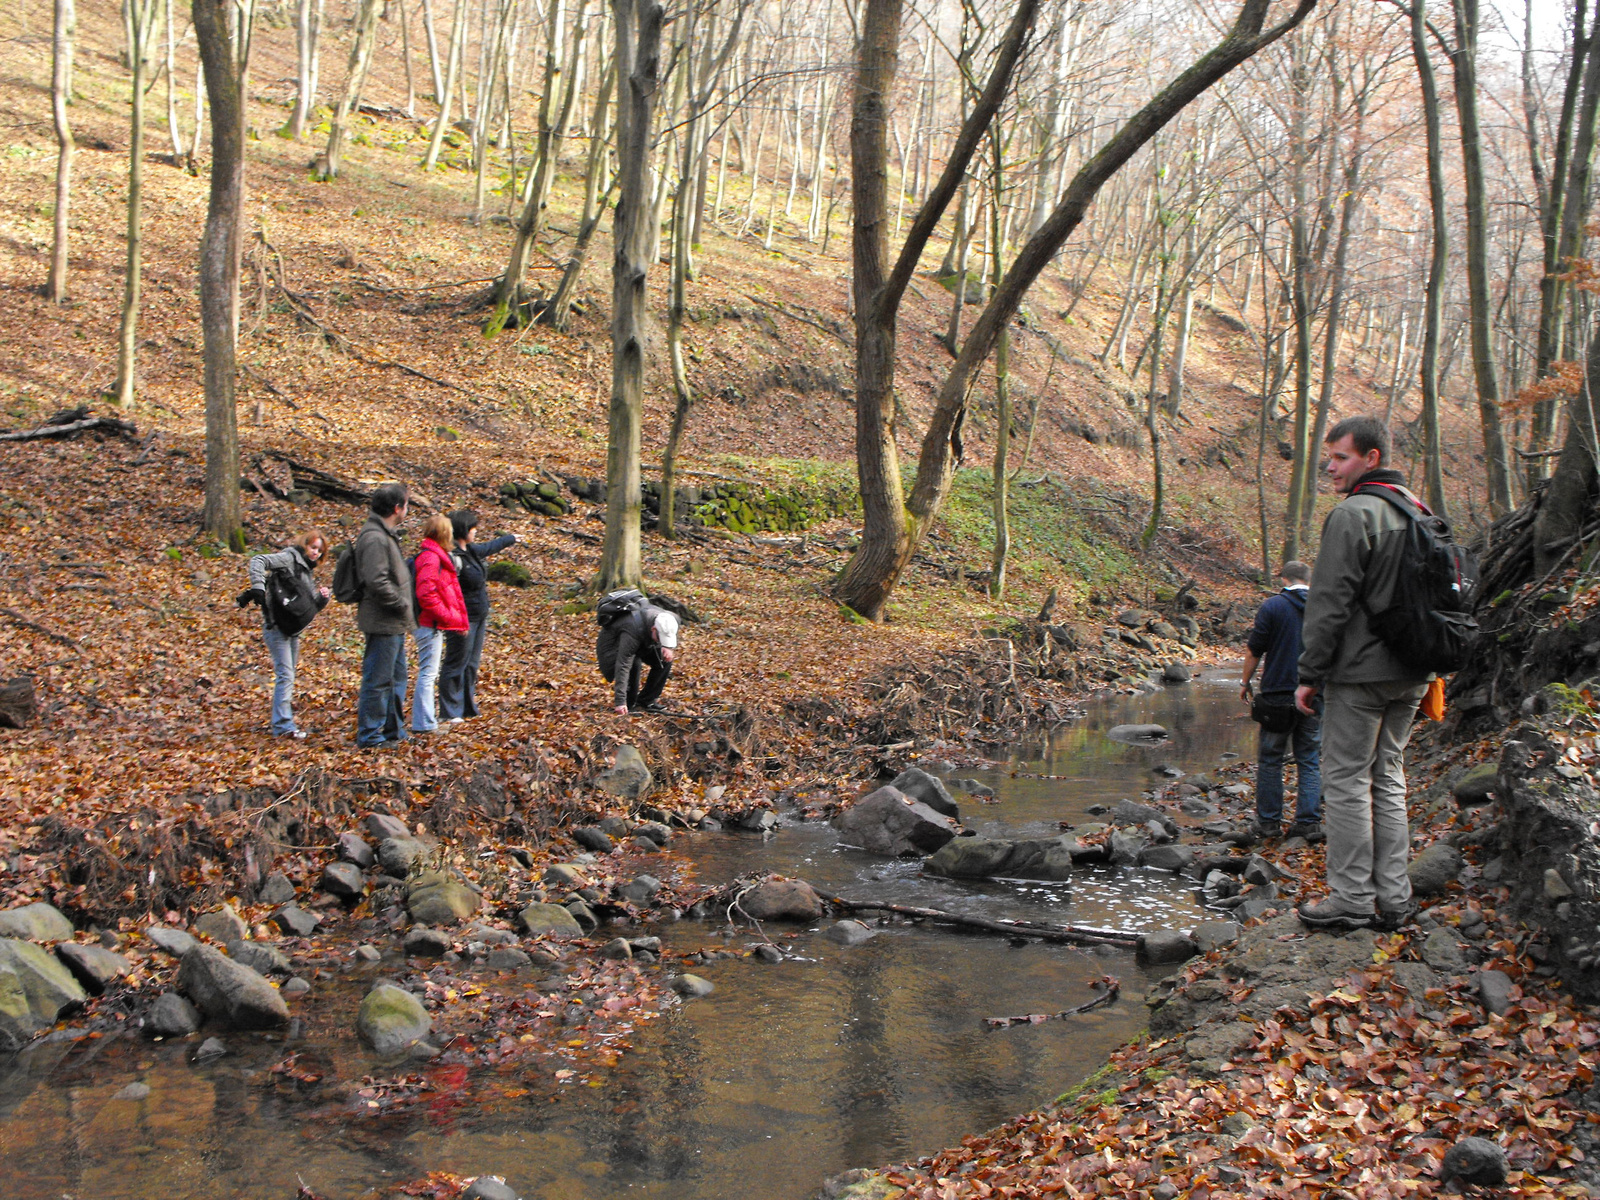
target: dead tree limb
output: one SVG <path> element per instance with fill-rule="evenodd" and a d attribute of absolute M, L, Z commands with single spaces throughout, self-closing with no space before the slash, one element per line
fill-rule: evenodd
<path fill-rule="evenodd" d="M 1107 975 L 1091 981 L 1091 987 L 1097 993 L 1094 999 L 1073 1007 L 1052 1013 L 1030 1014 L 1002 1017 L 989 1017 L 984 1019 L 984 1025 L 990 1029 L 1003 1029 L 1025 1024 L 1030 1025 L 1039 1024 L 1050 1019 L 1061 1019 L 1085 1013 L 1097 1008 L 1109 1005 L 1116 1000 L 1120 993 L 1120 981 L 1115 977 Z"/>
<path fill-rule="evenodd" d="M 59 424 L 45 424 L 30 430 L 17 430 L 0 433 L 0 441 L 18 442 L 60 437 L 72 437 L 82 433 L 103 429 L 118 436 L 129 437 L 136 435 L 138 429 L 134 423 L 110 417 L 93 417 Z"/>
<path fill-rule="evenodd" d="M 999 920 L 951 913 L 935 909 L 872 901 L 856 901 L 822 894 L 822 898 L 834 906 L 849 912 L 885 911 L 987 932 L 1083 945 L 1117 945 L 1131 948 L 1137 945 L 1142 935 L 1118 931 L 1017 920 Z"/>

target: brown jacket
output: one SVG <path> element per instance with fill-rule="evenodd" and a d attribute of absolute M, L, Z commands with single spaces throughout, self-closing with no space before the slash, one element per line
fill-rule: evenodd
<path fill-rule="evenodd" d="M 413 586 L 398 533 L 390 528 L 378 516 L 370 515 L 354 543 L 355 567 L 364 592 L 357 611 L 357 626 L 363 633 L 371 635 L 408 634 L 416 627 Z"/>

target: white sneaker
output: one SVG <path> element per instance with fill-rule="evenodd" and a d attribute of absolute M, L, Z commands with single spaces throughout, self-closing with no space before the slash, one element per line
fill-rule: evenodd
<path fill-rule="evenodd" d="M 455 725 L 464 723 L 465 717 L 459 717 L 449 718 L 446 723 L 450 725 Z"/>

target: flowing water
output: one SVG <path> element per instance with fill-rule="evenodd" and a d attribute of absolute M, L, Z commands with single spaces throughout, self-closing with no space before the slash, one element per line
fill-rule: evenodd
<path fill-rule="evenodd" d="M 1096 1070 L 1110 1051 L 1142 1028 L 1147 977 L 1127 953 L 969 935 L 924 925 L 889 925 L 864 944 L 844 949 L 809 931 L 786 943 L 791 955 L 776 965 L 738 957 L 696 967 L 717 990 L 640 1027 L 619 1065 L 552 1101 L 548 1091 L 476 1080 L 414 1109 L 373 1118 L 297 1104 L 260 1083 L 260 1072 L 284 1057 L 286 1046 L 263 1035 L 226 1035 L 234 1053 L 205 1067 L 192 1064 L 194 1043 L 111 1038 L 36 1046 L 0 1075 L 0 1177 L 6 1197 L 86 1200 L 220 1198 L 290 1200 L 302 1182 L 318 1195 L 341 1200 L 436 1171 L 502 1175 L 528 1200 L 601 1200 L 629 1196 L 682 1200 L 801 1200 L 837 1171 L 924 1155 L 1045 1102 Z M 996 804 L 962 803 L 966 822 L 989 836 L 1046 834 L 1089 819 L 1088 806 L 1140 795 L 1162 763 L 1192 773 L 1253 750 L 1253 732 L 1236 697 L 1236 674 L 1216 672 L 1151 695 L 1100 702 L 1041 744 L 1022 746 L 1005 769 L 955 772 L 993 786 Z M 1132 930 L 1191 927 L 1201 914 L 1193 890 L 1172 877 L 1112 868 L 1084 870 L 1069 883 L 952 881 L 920 877 L 915 863 L 884 861 L 841 847 L 827 826 L 793 823 L 768 836 L 703 834 L 679 840 L 703 882 L 760 870 L 807 878 L 825 892 L 989 916 L 1012 916 Z M 317 985 L 318 1020 L 300 1044 L 336 1078 L 382 1072 L 362 1056 L 349 1031 L 361 984 L 354 978 Z M 1090 999 L 1089 980 L 1108 973 L 1122 979 L 1122 1000 L 1069 1019 L 988 1032 L 983 1017 L 1057 1011 Z M 746 947 L 753 937 L 721 934 L 711 923 L 687 921 L 655 928 L 671 948 Z M 1167 726 L 1171 740 L 1155 747 L 1119 744 L 1104 735 L 1113 724 L 1151 721 Z"/>

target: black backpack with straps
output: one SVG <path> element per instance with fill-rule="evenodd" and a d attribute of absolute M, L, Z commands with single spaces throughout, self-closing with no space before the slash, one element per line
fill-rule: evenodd
<path fill-rule="evenodd" d="M 608 627 L 631 612 L 646 601 L 647 597 L 637 588 L 626 588 L 610 592 L 598 603 L 596 610 L 596 619 L 598 624 L 602 629 Z"/>
<path fill-rule="evenodd" d="M 264 610 L 268 621 L 284 636 L 295 636 L 309 625 L 320 609 L 315 591 L 301 587 L 296 573 L 282 567 L 268 572 L 264 582 Z"/>
<path fill-rule="evenodd" d="M 1357 487 L 1352 494 L 1381 497 L 1406 517 L 1406 529 L 1395 574 L 1394 588 L 1387 607 L 1377 612 L 1363 599 L 1372 632 L 1404 666 L 1420 675 L 1453 673 L 1466 665 L 1479 627 L 1471 615 L 1479 573 L 1478 563 L 1472 553 L 1457 543 L 1448 522 L 1433 513 L 1403 489 L 1384 484 L 1370 483 Z"/>

